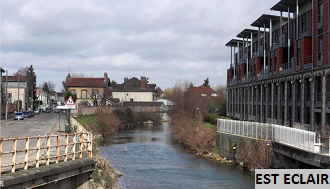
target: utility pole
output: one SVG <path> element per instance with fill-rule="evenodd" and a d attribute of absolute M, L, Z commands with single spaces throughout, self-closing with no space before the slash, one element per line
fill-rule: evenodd
<path fill-rule="evenodd" d="M 18 112 L 20 112 L 20 107 L 21 109 L 20 105 L 20 101 L 19 99 L 20 95 L 20 92 L 19 79 L 21 77 L 18 77 L 18 102 L 17 100 L 18 104 Z"/>
<path fill-rule="evenodd" d="M 6 108 L 5 115 L 5 119 L 8 119 L 8 70 L 6 70 Z"/>

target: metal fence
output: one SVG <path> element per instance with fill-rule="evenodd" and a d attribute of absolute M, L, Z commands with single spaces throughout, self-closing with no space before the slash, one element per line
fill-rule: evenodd
<path fill-rule="evenodd" d="M 232 120 L 218 119 L 217 122 L 218 132 L 242 136 L 243 137 L 275 141 L 281 143 L 299 148 L 308 151 L 318 153 L 326 154 L 330 155 L 330 138 L 321 138 L 314 132 L 293 128 L 272 124 L 254 122 L 240 121 Z"/>
<path fill-rule="evenodd" d="M 41 162 L 41 161 L 45 161 L 45 165 L 49 165 L 52 160 L 56 164 L 63 160 L 65 162 L 70 160 L 74 160 L 77 158 L 92 157 L 92 133 L 82 133 L 62 134 L 50 134 L 43 136 L 39 136 L 16 138 L 18 137 L 5 139 L 1 137 L 0 142 L 0 176 L 3 168 L 11 167 L 11 172 L 16 172 L 17 166 L 23 165 L 25 171 L 31 167 L 39 167 Z M 12 162 L 4 165 L 2 162 L 4 155 L 11 155 Z M 10 145 L 9 142 L 12 146 L 12 150 L 8 151 L 3 151 L 3 147 L 6 145 Z M 18 155 L 23 153 L 24 159 L 17 158 Z M 42 140 L 45 140 L 45 146 L 40 145 Z M 24 147 L 18 147 L 23 145 L 17 145 L 25 143 Z M 33 145 L 36 141 L 36 147 Z M 44 150 L 44 153 L 41 151 Z M 32 153 L 36 153 L 35 155 Z"/>

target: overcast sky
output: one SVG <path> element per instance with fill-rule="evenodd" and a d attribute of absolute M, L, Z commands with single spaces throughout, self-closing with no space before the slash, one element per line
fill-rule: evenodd
<path fill-rule="evenodd" d="M 18 68 L 33 65 L 37 76 L 37 86 L 44 81 L 54 81 L 57 90 L 61 90 L 61 81 L 65 79 L 69 71 L 69 64 L 73 73 L 83 73 L 97 77 L 103 77 L 103 73 L 107 72 L 111 80 L 113 79 L 119 83 L 123 82 L 124 77 L 135 77 L 139 78 L 143 75 L 149 77 L 149 81 L 164 89 L 174 85 L 177 79 L 192 81 L 194 85 L 201 85 L 204 79 L 209 78 L 211 86 L 226 83 L 226 72 L 230 63 L 230 49 L 224 45 L 245 28 L 251 28 L 250 24 L 264 13 L 279 15 L 279 12 L 273 12 L 269 10 L 278 0 L 267 1 L 263 0 L 2 0 L 1 5 L 1 66 L 9 71 L 11 76 Z"/>

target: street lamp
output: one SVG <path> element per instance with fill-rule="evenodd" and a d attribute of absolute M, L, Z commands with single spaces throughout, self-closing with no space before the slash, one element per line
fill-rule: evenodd
<path fill-rule="evenodd" d="M 195 119 L 196 117 L 196 111 L 200 110 L 198 109 L 200 108 L 196 108 L 195 113 Z"/>
<path fill-rule="evenodd" d="M 21 108 L 20 105 L 20 99 L 19 101 L 20 95 L 20 90 L 19 79 L 23 77 L 18 77 L 18 111 L 19 113 Z M 23 103 L 22 102 L 22 104 L 23 104 Z"/>
<path fill-rule="evenodd" d="M 215 110 L 215 115 L 217 115 L 217 113 L 218 109 Z"/>

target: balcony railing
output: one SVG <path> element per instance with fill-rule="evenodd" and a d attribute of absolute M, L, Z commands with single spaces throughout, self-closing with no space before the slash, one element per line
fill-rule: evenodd
<path fill-rule="evenodd" d="M 316 97 L 316 101 L 321 101 L 322 99 L 322 93 L 317 93 Z"/>
<path fill-rule="evenodd" d="M 297 102 L 300 102 L 301 101 L 301 97 L 300 94 L 297 94 L 296 96 Z"/>
<path fill-rule="evenodd" d="M 299 71 L 300 69 L 300 58 L 297 58 L 296 65 L 296 70 Z"/>
<path fill-rule="evenodd" d="M 267 68 L 264 70 L 262 70 L 257 73 L 257 75 L 259 80 L 264 79 L 268 77 L 268 71 L 267 73 L 268 69 Z"/>
<path fill-rule="evenodd" d="M 281 65 L 280 64 L 279 71 L 280 69 L 280 74 L 285 74 L 293 72 L 292 62 L 288 62 L 290 63 L 285 63 Z"/>

